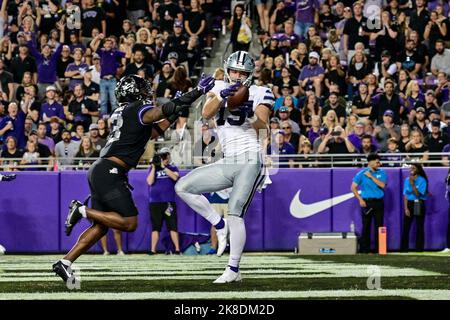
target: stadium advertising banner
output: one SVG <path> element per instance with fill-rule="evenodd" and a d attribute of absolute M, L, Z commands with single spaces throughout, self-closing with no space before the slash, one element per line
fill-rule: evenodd
<path fill-rule="evenodd" d="M 262 251 L 293 250 L 297 245 L 297 238 L 301 232 L 350 232 L 353 228 L 358 235 L 361 231 L 361 214 L 359 206 L 350 189 L 351 181 L 359 169 L 351 168 L 325 169 L 304 169 L 300 170 L 282 169 L 270 176 L 272 181 L 262 193 L 257 192 L 246 216 L 247 240 L 246 251 Z M 82 201 L 87 197 L 89 191 L 85 171 L 67 171 L 58 173 L 19 172 L 16 181 L 0 185 L 0 242 L 11 252 L 60 252 L 69 250 L 82 231 L 90 225 L 86 220 L 79 224 L 70 237 L 65 236 L 63 226 L 70 200 L 76 198 Z M 448 218 L 448 202 L 445 198 L 447 168 L 427 168 L 426 172 L 429 178 L 429 195 L 426 205 L 425 234 L 425 249 L 430 250 L 437 250 L 445 247 Z M 402 195 L 403 183 L 410 173 L 407 169 L 386 169 L 388 180 L 385 196 L 385 223 L 388 234 L 388 250 L 394 251 L 400 249 L 400 243 L 404 213 Z M 149 250 L 151 229 L 146 182 L 147 171 L 131 171 L 129 175 L 130 184 L 134 187 L 133 196 L 139 212 L 139 225 L 135 233 L 123 235 L 124 251 L 144 252 Z M 177 199 L 178 230 L 183 233 L 196 233 L 207 234 L 211 226 L 179 199 Z M 415 240 L 415 226 L 413 223 L 410 240 L 412 245 Z M 90 251 L 101 252 L 100 243 Z M 163 231 L 160 237 L 164 238 L 167 231 Z M 162 243 L 158 249 L 164 250 Z M 110 237 L 111 246 L 115 247 Z"/>

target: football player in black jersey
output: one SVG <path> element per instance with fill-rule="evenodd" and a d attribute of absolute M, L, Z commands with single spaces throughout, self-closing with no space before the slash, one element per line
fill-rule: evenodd
<path fill-rule="evenodd" d="M 91 209 L 76 199 L 71 201 L 69 208 L 69 213 L 65 222 L 66 234 L 70 235 L 73 228 L 83 217 L 93 221 L 92 226 L 82 233 L 75 245 L 64 258 L 56 262 L 53 266 L 53 271 L 65 281 L 72 280 L 73 276 L 70 265 L 81 255 L 86 252 L 107 233 L 108 228 L 129 232 L 136 231 L 138 211 L 133 201 L 127 178 L 127 172 L 138 164 L 149 139 L 158 137 L 196 100 L 214 87 L 214 77 L 202 75 L 197 88 L 158 107 L 154 107 L 151 102 L 152 95 L 151 82 L 135 75 L 129 75 L 122 78 L 118 83 L 115 90 L 118 106 L 111 115 L 111 130 L 105 146 L 102 150 L 99 158 L 90 168 L 88 174 L 88 180 L 91 193 Z"/>

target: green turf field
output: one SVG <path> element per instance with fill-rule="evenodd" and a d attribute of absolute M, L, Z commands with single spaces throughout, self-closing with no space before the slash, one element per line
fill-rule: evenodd
<path fill-rule="evenodd" d="M 0 299 L 212 299 L 404 299 L 450 299 L 450 254 L 429 253 L 425 254 L 391 254 L 386 256 L 370 255 L 342 256 L 299 256 L 292 254 L 256 254 L 246 253 L 243 258 L 241 270 L 244 282 L 221 285 L 211 284 L 222 272 L 227 262 L 228 257 L 202 256 L 168 256 L 162 255 L 150 256 L 141 254 L 120 256 L 87 255 L 78 260 L 75 267 L 79 280 L 70 291 L 61 280 L 50 272 L 51 264 L 61 256 L 39 255 L 8 255 L 0 256 Z"/>

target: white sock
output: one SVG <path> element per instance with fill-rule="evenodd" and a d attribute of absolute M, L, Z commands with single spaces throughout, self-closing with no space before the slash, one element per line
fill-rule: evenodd
<path fill-rule="evenodd" d="M 86 210 L 86 206 L 81 206 L 79 209 L 80 212 L 84 218 L 87 218 Z"/>
<path fill-rule="evenodd" d="M 65 265 L 67 266 L 71 266 L 72 262 L 68 260 L 64 259 L 59 260 Z"/>
<path fill-rule="evenodd" d="M 178 196 L 184 201 L 195 211 L 203 217 L 213 225 L 215 225 L 220 222 L 221 217 L 214 209 L 209 202 L 206 197 L 202 195 L 198 195 L 185 192 L 177 192 Z"/>
<path fill-rule="evenodd" d="M 230 237 L 230 252 L 229 261 L 228 265 L 234 267 L 238 268 L 244 248 L 246 241 L 246 233 L 245 224 L 243 219 L 237 216 L 229 215 L 227 219 Z"/>

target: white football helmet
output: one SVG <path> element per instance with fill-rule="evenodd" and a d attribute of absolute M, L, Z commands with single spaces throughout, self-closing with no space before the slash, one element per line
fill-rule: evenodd
<path fill-rule="evenodd" d="M 242 83 L 248 87 L 252 84 L 253 78 L 253 74 L 255 67 L 255 62 L 248 52 L 244 51 L 237 51 L 232 53 L 224 63 L 225 76 L 225 80 L 230 83 L 234 83 L 236 79 L 231 79 L 230 74 L 229 76 L 228 70 L 234 70 L 243 72 L 248 73 L 248 78 Z"/>

